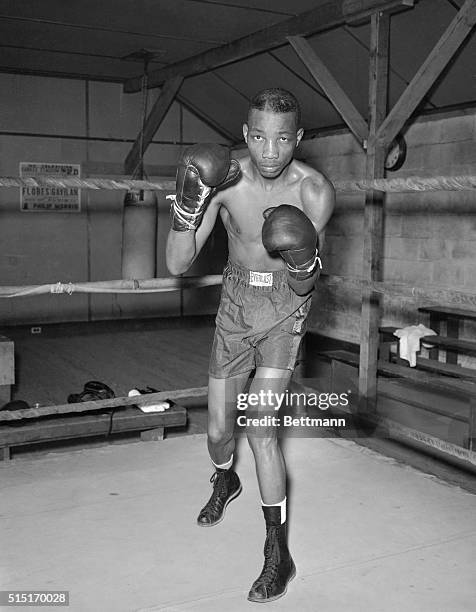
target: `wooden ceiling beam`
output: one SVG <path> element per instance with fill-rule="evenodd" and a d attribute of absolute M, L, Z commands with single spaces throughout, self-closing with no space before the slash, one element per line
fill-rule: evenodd
<path fill-rule="evenodd" d="M 361 145 L 364 146 L 368 138 L 368 127 L 366 122 L 351 100 L 305 38 L 292 36 L 288 38 L 289 42 L 312 76 L 325 93 L 337 111 L 342 117 Z"/>
<path fill-rule="evenodd" d="M 414 0 L 335 0 L 325 2 L 316 8 L 221 46 L 213 48 L 190 58 L 163 68 L 150 72 L 148 82 L 150 88 L 157 87 L 167 80 L 177 75 L 187 77 L 203 73 L 286 44 L 288 36 L 306 36 L 325 31 L 367 16 L 372 12 L 382 10 L 397 10 L 413 7 Z M 141 76 L 124 81 L 124 93 L 130 93 L 140 91 L 142 82 Z"/>
<path fill-rule="evenodd" d="M 141 163 L 148 147 L 166 115 L 171 105 L 183 82 L 183 77 L 177 76 L 166 82 L 149 115 L 142 130 L 138 135 L 129 153 L 126 158 L 124 166 L 126 174 L 133 174 Z"/>
<path fill-rule="evenodd" d="M 190 99 L 183 96 L 183 94 L 179 94 L 176 99 L 184 108 L 214 131 L 233 144 L 241 141 L 238 137 L 208 115 L 201 109 L 194 104 Z"/>
<path fill-rule="evenodd" d="M 378 130 L 377 137 L 384 145 L 389 145 L 397 135 L 440 75 L 476 24 L 476 0 L 466 0 L 459 11 L 438 41 Z"/>

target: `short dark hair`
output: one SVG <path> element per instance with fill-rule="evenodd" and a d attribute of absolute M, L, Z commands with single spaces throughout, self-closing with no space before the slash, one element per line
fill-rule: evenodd
<path fill-rule="evenodd" d="M 282 88 L 268 88 L 259 92 L 251 99 L 249 107 L 249 112 L 254 109 L 263 111 L 266 110 L 276 113 L 283 113 L 294 112 L 296 116 L 296 128 L 299 128 L 301 123 L 301 111 L 299 103 L 295 96 L 290 92 Z"/>

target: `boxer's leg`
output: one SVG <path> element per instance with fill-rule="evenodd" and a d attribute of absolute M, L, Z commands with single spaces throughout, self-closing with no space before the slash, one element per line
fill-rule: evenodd
<path fill-rule="evenodd" d="M 225 378 L 209 377 L 208 400 L 208 434 L 207 438 L 209 453 L 216 470 L 211 479 L 213 486 L 213 492 L 207 503 L 202 509 L 196 522 L 201 526 L 214 526 L 223 520 L 225 510 L 228 504 L 240 494 L 242 487 L 238 476 L 232 467 L 233 463 L 233 454 L 235 446 L 234 433 L 238 394 L 242 392 L 248 380 L 249 372 Z"/>
<path fill-rule="evenodd" d="M 286 483 L 285 462 L 277 438 L 277 428 L 272 426 L 261 426 L 248 429 L 248 440 L 255 459 L 257 477 L 262 501 L 268 505 L 281 502 L 286 495 L 285 487 Z M 254 378 L 250 386 L 249 393 L 264 397 L 275 397 L 285 393 L 292 374 L 292 370 L 267 367 L 258 367 Z M 265 405 L 260 405 L 257 410 L 257 414 L 263 413 L 271 417 L 278 417 L 279 413 L 275 408 L 276 404 L 270 405 L 266 401 Z"/>
<path fill-rule="evenodd" d="M 237 408 L 237 397 L 243 390 L 249 377 L 250 372 L 225 378 L 219 378 L 209 377 L 208 396 L 208 449 L 212 461 L 216 466 L 226 464 L 231 459 L 235 446 L 234 431 Z"/>
<path fill-rule="evenodd" d="M 296 569 L 287 545 L 286 520 L 286 473 L 284 459 L 278 443 L 276 425 L 269 424 L 248 430 L 248 440 L 254 455 L 258 480 L 262 501 L 262 508 L 266 525 L 266 539 L 264 547 L 265 560 L 261 574 L 254 582 L 248 595 L 248 600 L 256 602 L 269 602 L 282 597 L 286 592 L 288 583 L 295 575 Z M 259 367 L 250 388 L 249 393 L 261 394 L 266 400 L 260 404 L 257 414 L 278 417 L 279 412 L 275 408 L 279 405 L 276 396 L 280 397 L 286 390 L 292 374 L 292 370 L 267 367 Z"/>

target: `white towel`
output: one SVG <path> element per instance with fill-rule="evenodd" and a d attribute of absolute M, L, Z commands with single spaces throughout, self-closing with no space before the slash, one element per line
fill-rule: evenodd
<path fill-rule="evenodd" d="M 136 406 L 144 413 L 159 412 L 163 412 L 169 408 L 170 408 L 170 403 L 167 401 L 154 404 L 144 404 Z M 140 391 L 136 389 L 133 389 L 128 392 L 128 397 L 138 396 L 141 395 Z"/>
<path fill-rule="evenodd" d="M 399 329 L 394 332 L 394 335 L 400 338 L 399 343 L 399 354 L 400 358 L 408 361 L 411 367 L 416 367 L 416 355 L 420 350 L 420 341 L 422 337 L 427 336 L 436 335 L 436 332 L 420 324 L 417 326 L 409 326 Z M 432 345 L 426 345 L 429 347 Z"/>

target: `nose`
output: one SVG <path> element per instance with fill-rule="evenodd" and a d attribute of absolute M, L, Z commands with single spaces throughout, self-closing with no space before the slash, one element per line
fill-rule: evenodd
<path fill-rule="evenodd" d="M 263 149 L 262 156 L 265 159 L 277 159 L 279 155 L 278 149 L 276 145 L 272 140 L 267 140 Z"/>

